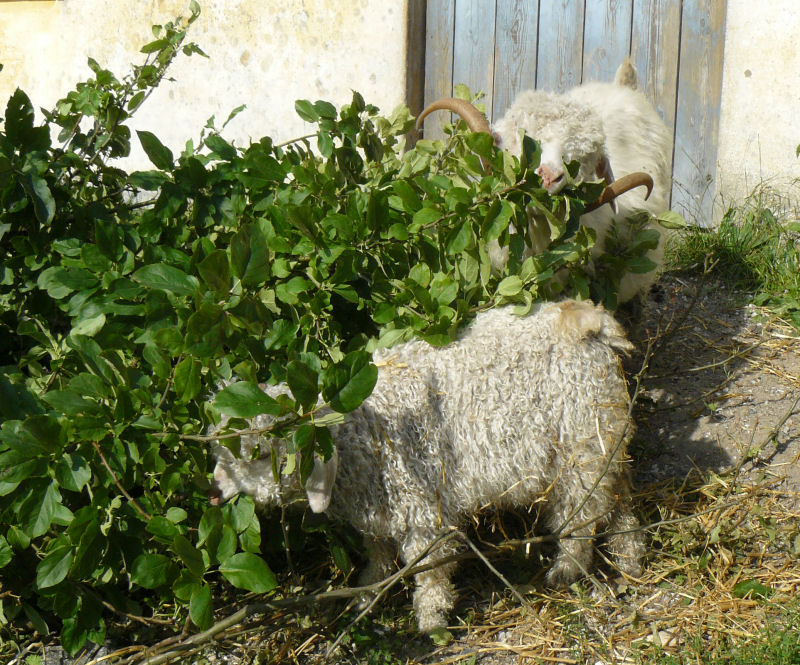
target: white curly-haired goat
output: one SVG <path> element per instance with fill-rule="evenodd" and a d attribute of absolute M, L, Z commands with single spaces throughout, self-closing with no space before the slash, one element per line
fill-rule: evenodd
<path fill-rule="evenodd" d="M 534 138 L 541 144 L 542 154 L 537 173 L 542 179 L 543 188 L 555 195 L 567 184 L 565 165 L 576 159 L 580 165 L 578 179 L 588 181 L 602 179 L 608 184 L 642 172 L 652 178 L 652 191 L 645 192 L 639 186 L 613 198 L 615 206 L 602 206 L 582 216 L 581 223 L 597 232 L 597 241 L 592 253 L 594 259 L 604 251 L 606 235 L 614 222 L 625 220 L 641 209 L 655 217 L 668 209 L 671 186 L 670 164 L 673 140 L 670 132 L 646 97 L 637 87 L 637 74 L 629 58 L 620 65 L 613 83 L 587 83 L 561 94 L 537 90 L 522 91 L 491 129 L 482 114 L 470 104 L 462 100 L 442 99 L 428 106 L 418 117 L 417 125 L 433 110 L 445 109 L 460 113 L 473 131 L 492 132 L 498 146 L 519 157 L 522 149 L 522 133 Z M 647 290 L 657 278 L 658 270 L 663 263 L 663 241 L 646 255 L 658 268 L 643 274 L 626 274 L 621 281 L 617 301 L 623 302 Z M 533 218 L 531 224 L 532 254 L 545 250 L 550 240 L 548 225 Z M 501 253 L 498 246 L 490 255 L 496 267 L 507 261 L 507 250 Z M 631 242 L 632 238 L 625 236 L 623 225 L 618 224 L 622 244 Z M 647 227 L 658 229 L 652 219 Z"/>
<path fill-rule="evenodd" d="M 416 559 L 444 528 L 461 528 L 475 512 L 490 504 L 498 508 L 539 506 L 549 529 L 570 536 L 560 540 L 555 560 L 546 577 L 550 583 L 570 583 L 591 567 L 594 535 L 606 532 L 608 550 L 619 569 L 630 575 L 638 575 L 645 544 L 632 510 L 625 448 L 633 430 L 629 417 L 629 397 L 616 354 L 631 348 L 620 325 L 601 307 L 584 301 L 537 304 L 527 316 L 517 316 L 507 307 L 481 312 L 452 345 L 437 349 L 418 339 L 374 354 L 380 372 L 373 392 L 342 424 L 331 427 L 337 454 L 327 463 L 318 462 L 305 488 L 312 508 L 348 522 L 364 535 L 369 561 L 360 581 L 368 585 L 392 573 L 396 552 L 405 563 Z M 241 459 L 217 444 L 214 482 L 222 500 L 242 491 L 253 496 L 258 504 L 276 505 L 303 493 L 295 474 L 274 481 L 271 456 L 273 441 L 248 433 L 241 438 Z M 415 575 L 414 607 L 421 632 L 444 626 L 455 599 L 450 580 L 455 564 L 449 563 Z M 445 540 L 423 560 L 434 563 L 455 552 L 457 543 Z M 261 415 L 252 424 L 255 429 L 268 426 L 272 419 Z M 273 396 L 288 391 L 284 385 L 267 388 Z"/>

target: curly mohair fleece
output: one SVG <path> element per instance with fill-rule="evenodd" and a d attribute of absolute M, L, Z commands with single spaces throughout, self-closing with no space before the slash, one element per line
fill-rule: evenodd
<path fill-rule="evenodd" d="M 644 546 L 631 505 L 626 464 L 626 445 L 633 431 L 628 416 L 629 398 L 616 353 L 632 348 L 618 323 L 598 305 L 572 301 L 536 305 L 528 316 L 516 317 L 508 307 L 481 312 L 455 343 L 437 349 L 422 341 L 412 341 L 374 355 L 380 374 L 372 395 L 340 425 L 332 428 L 338 456 L 338 473 L 321 482 L 316 470 L 313 493 L 329 482 L 327 513 L 348 522 L 364 534 L 370 561 L 360 580 L 365 584 L 382 579 L 393 570 L 396 551 L 405 563 L 416 558 L 444 527 L 460 527 L 483 506 L 527 508 L 538 501 L 550 530 L 562 529 L 574 537 L 560 540 L 558 552 L 546 578 L 551 583 L 569 583 L 591 568 L 594 534 L 608 531 L 607 546 L 616 565 L 629 575 L 639 574 Z M 235 458 L 227 448 L 216 446 L 215 484 L 225 499 L 243 491 L 263 504 L 276 504 L 302 492 L 293 474 L 274 483 L 268 442 L 261 450 L 262 458 L 251 461 L 253 449 L 261 443 L 255 435 L 242 437 L 242 458 Z M 450 579 L 455 565 L 450 563 L 415 576 L 414 607 L 421 632 L 444 626 L 455 599 Z M 438 561 L 458 548 L 451 540 L 430 553 L 425 561 Z M 263 428 L 270 420 L 260 416 L 253 425 Z M 268 388 L 273 395 L 286 391 L 285 385 Z M 316 496 L 318 510 L 327 505 Z"/>

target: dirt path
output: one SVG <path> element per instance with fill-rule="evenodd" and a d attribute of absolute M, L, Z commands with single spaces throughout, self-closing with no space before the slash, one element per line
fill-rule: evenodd
<path fill-rule="evenodd" d="M 637 368 L 649 340 L 657 339 L 635 414 L 638 426 L 637 477 L 639 484 L 685 475 L 691 469 L 726 471 L 740 464 L 743 455 L 757 455 L 741 469 L 751 481 L 766 473 L 785 478 L 785 489 L 800 490 L 800 415 L 797 400 L 800 395 L 800 342 L 794 330 L 774 320 L 765 319 L 766 312 L 747 303 L 745 296 L 718 282 L 667 276 L 647 301 L 641 322 L 632 333 L 640 353 L 627 365 Z"/>

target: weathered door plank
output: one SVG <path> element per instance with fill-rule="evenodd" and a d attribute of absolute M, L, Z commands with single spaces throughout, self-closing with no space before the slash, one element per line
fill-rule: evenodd
<path fill-rule="evenodd" d="M 495 2 L 484 0 L 460 0 L 456 3 L 453 79 L 455 84 L 462 83 L 467 85 L 474 94 L 481 91 L 485 93 L 484 101 L 487 110 L 491 112 L 494 84 L 495 24 Z"/>
<path fill-rule="evenodd" d="M 583 55 L 583 70 L 582 81 L 612 81 L 619 65 L 630 52 L 632 7 L 631 0 L 586 0 Z"/>
<path fill-rule="evenodd" d="M 540 4 L 539 25 L 538 69 L 536 87 L 545 90 L 562 92 L 580 83 L 583 56 L 582 51 L 583 37 L 582 30 L 584 22 L 584 0 L 547 0 Z"/>
<path fill-rule="evenodd" d="M 718 0 L 684 0 L 683 9 L 680 60 L 675 127 L 675 144 L 673 164 L 673 185 L 672 205 L 675 210 L 703 222 L 710 222 L 715 191 L 717 142 L 720 108 L 722 77 L 722 56 L 725 13 L 725 3 Z"/>
<path fill-rule="evenodd" d="M 495 71 L 492 119 L 499 119 L 520 91 L 534 88 L 536 83 L 539 0 L 497 0 L 496 23 Z"/>
<path fill-rule="evenodd" d="M 681 22 L 680 3 L 673 0 L 637 0 L 633 5 L 631 48 L 632 59 L 637 70 L 640 87 L 654 105 L 668 127 L 674 128 Z"/>
<path fill-rule="evenodd" d="M 453 79 L 453 42 L 455 22 L 455 0 L 427 0 L 426 31 L 426 53 L 424 99 L 426 105 L 439 98 L 452 95 Z M 429 139 L 441 139 L 444 135 L 441 129 L 442 119 L 441 114 L 435 114 L 424 121 L 424 136 Z"/>

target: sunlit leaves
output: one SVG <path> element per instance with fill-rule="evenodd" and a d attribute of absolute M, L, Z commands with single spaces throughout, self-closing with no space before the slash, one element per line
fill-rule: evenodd
<path fill-rule="evenodd" d="M 276 546 L 247 496 L 221 507 L 208 505 L 211 424 L 220 428 L 216 441 L 237 453 L 244 436 L 262 437 L 253 454 L 269 457 L 275 474 L 309 476 L 315 457 L 329 458 L 335 446 L 331 430 L 368 399 L 380 375 L 369 351 L 416 338 L 435 345 L 448 345 L 477 310 L 511 302 L 523 312 L 539 297 L 589 292 L 583 266 L 595 237 L 578 226 L 578 212 L 593 195 L 589 188 L 568 189 L 565 197 L 549 197 L 534 172 L 540 147 L 526 138 L 521 160 L 496 150 L 490 136 L 457 130 L 444 142 L 423 140 L 407 150 L 403 142 L 414 120 L 404 106 L 384 118 L 357 93 L 340 109 L 325 101 L 297 101 L 296 111 L 310 126 L 307 137 L 278 146 L 267 136 L 238 147 L 212 119 L 178 155 L 150 131 L 135 136 L 153 168 L 126 174 L 115 159 L 131 151 L 130 114 L 142 106 L 177 52 L 202 53 L 183 41 L 183 25 L 156 26 L 143 63 L 122 80 L 90 58 L 93 79 L 79 84 L 36 127 L 30 100 L 19 91 L 9 100 L 0 139 L 0 364 L 6 372 L 0 379 L 0 567 L 5 575 L 18 576 L 24 607 L 15 609 L 44 632 L 55 614 L 65 647 L 76 651 L 86 639 L 103 640 L 103 597 L 165 603 L 203 629 L 213 621 L 213 586 L 221 577 L 239 588 L 263 594 L 278 583 L 261 556 L 261 548 Z M 658 240 L 650 230 L 633 229 L 628 253 L 609 258 L 608 273 L 650 268 L 643 255 Z M 532 211 L 552 243 L 533 258 L 525 254 Z M 332 538 L 333 560 L 342 571 L 351 568 L 346 551 Z M 509 256 L 505 264 L 491 264 L 491 252 Z M 50 128 L 60 135 L 58 150 L 50 147 Z"/>

